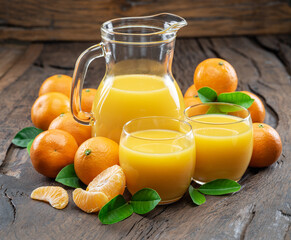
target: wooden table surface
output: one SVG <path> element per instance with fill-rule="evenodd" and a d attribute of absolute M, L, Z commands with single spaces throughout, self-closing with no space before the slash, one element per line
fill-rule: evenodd
<path fill-rule="evenodd" d="M 239 37 L 183 39 L 177 40 L 173 68 L 173 73 L 183 92 L 191 85 L 194 70 L 199 62 L 210 57 L 221 57 L 230 62 L 236 69 L 239 80 L 239 90 L 249 90 L 260 96 L 263 100 L 267 111 L 265 122 L 277 129 L 281 136 L 283 144 L 283 153 L 279 160 L 269 168 L 259 169 L 249 169 L 241 181 L 242 188 L 240 192 L 227 196 L 207 196 L 206 204 L 196 208 L 187 193 L 179 202 L 165 206 L 160 206 L 145 216 L 135 215 L 115 225 L 102 225 L 95 214 L 87 214 L 78 209 L 72 201 L 72 190 L 68 188 L 70 198 L 69 205 L 63 210 L 55 210 L 47 203 L 30 200 L 30 193 L 37 187 L 47 185 L 59 185 L 53 181 L 37 173 L 33 168 L 27 150 L 15 147 L 11 142 L 15 134 L 24 127 L 31 126 L 30 109 L 38 94 L 38 90 L 43 80 L 54 74 L 72 74 L 76 59 L 82 51 L 94 43 L 1 43 L 0 48 L 0 109 L 1 115 L 0 126 L 0 239 L 273 239 L 291 239 L 291 173 L 291 141 L 290 137 L 291 119 L 291 36 L 277 36 Z M 96 87 L 104 73 L 104 60 L 97 60 L 91 67 L 88 77 L 88 86 Z"/>

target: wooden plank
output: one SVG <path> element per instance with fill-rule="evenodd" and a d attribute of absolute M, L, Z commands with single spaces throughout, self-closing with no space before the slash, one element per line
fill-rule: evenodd
<path fill-rule="evenodd" d="M 283 144 L 283 153 L 279 161 L 268 168 L 258 170 L 250 169 L 241 181 L 242 189 L 239 193 L 228 196 L 207 196 L 207 204 L 197 207 L 193 205 L 188 194 L 176 203 L 166 206 L 158 206 L 155 210 L 144 216 L 135 215 L 119 223 L 112 225 L 102 225 L 97 218 L 97 214 L 86 214 L 79 210 L 74 204 L 71 197 L 73 191 L 67 187 L 70 198 L 69 206 L 63 210 L 52 209 L 48 204 L 31 200 L 29 196 L 34 188 L 45 185 L 59 185 L 53 181 L 40 175 L 32 168 L 29 157 L 25 149 L 16 148 L 11 145 L 0 163 L 0 239 L 114 239 L 273 239 L 290 239 L 291 210 L 290 206 L 291 192 L 290 183 L 291 157 L 290 140 L 291 112 L 288 103 L 291 99 L 290 94 L 291 89 L 290 76 L 287 67 L 290 63 L 287 56 L 285 64 L 272 48 L 279 50 L 278 45 L 287 43 L 278 37 L 266 37 L 207 38 L 195 39 L 185 39 L 177 41 L 173 66 L 173 72 L 183 92 L 192 83 L 194 69 L 198 63 L 208 57 L 222 57 L 229 61 L 237 70 L 241 89 L 249 89 L 262 96 L 267 107 L 267 117 L 266 122 L 277 128 L 282 138 Z M 71 74 L 76 57 L 92 43 L 75 44 L 75 43 L 45 44 L 40 57 L 20 76 L 5 87 L 5 91 L 0 91 L 0 98 L 5 100 L 4 104 L 0 105 L 0 111 L 5 113 L 1 121 L 1 135 L 1 146 L 5 141 L 10 143 L 15 133 L 23 127 L 31 125 L 30 118 L 30 108 L 37 96 L 39 86 L 47 76 L 58 73 Z M 104 70 L 104 64 L 98 64 L 92 70 L 88 80 L 96 84 L 98 72 Z M 285 55 L 289 56 L 291 52 L 287 49 Z M 290 35 L 283 39 L 290 39 Z"/>
<path fill-rule="evenodd" d="M 189 25 L 179 32 L 179 36 L 189 37 L 198 36 L 220 36 L 227 35 L 260 34 L 291 33 L 291 9 L 286 0 L 272 1 L 274 0 L 224 0 L 220 1 L 212 0 L 182 0 L 178 1 L 172 0 L 121 0 L 117 1 L 111 0 L 100 1 L 96 0 L 74 0 L 76 1 L 64 0 L 60 1 L 32 0 L 21 1 L 17 0 L 0 0 L 0 39 L 15 39 L 29 41 L 45 41 L 64 40 L 69 41 L 73 40 L 80 41 L 100 39 L 100 27 L 103 22 L 114 18 L 132 16 L 142 16 L 156 14 L 162 12 L 170 12 L 181 16 L 187 19 Z"/>
<path fill-rule="evenodd" d="M 8 64 L 4 66 L 1 70 L 0 85 L 1 92 L 6 87 L 13 82 L 26 71 L 37 58 L 41 52 L 42 48 L 42 44 L 31 44 L 26 50 L 21 57 L 18 58 L 16 62 L 10 61 L 9 60 L 9 65 L 13 64 L 13 65 L 9 71 L 5 71 L 7 67 L 6 67 Z"/>
<path fill-rule="evenodd" d="M 0 60 L 1 58 L 0 67 L 0 78 L 11 68 L 23 53 L 26 48 L 26 45 L 5 44 L 4 44 L 3 43 L 0 47 Z"/>
<path fill-rule="evenodd" d="M 19 105 L 22 106 L 21 98 L 23 95 L 27 96 L 27 92 L 23 91 L 23 88 L 27 90 L 30 88 L 26 85 L 32 84 L 31 79 L 27 78 L 25 82 L 15 89 L 12 87 L 14 82 L 30 67 L 34 62 L 40 54 L 42 49 L 42 44 L 31 44 L 25 48 L 21 45 L 16 45 L 12 47 L 14 45 L 8 45 L 6 50 L 1 51 L 6 55 L 8 51 L 8 58 L 3 59 L 3 63 L 0 69 L 0 88 L 1 104 L 0 108 L 2 113 L 2 118 L 1 123 L 5 123 L 2 128 L 0 134 L 0 165 L 2 164 L 5 157 L 8 153 L 8 147 L 11 142 L 11 122 L 14 122 L 9 120 L 9 118 L 15 109 L 17 109 Z M 22 123 L 17 122 L 17 118 L 22 118 L 22 116 L 17 116 L 14 120 L 17 125 L 22 125 Z M 28 106 L 25 110 L 30 112 Z M 9 136 L 9 141 L 6 140 Z M 22 54 L 18 53 L 21 52 Z"/>

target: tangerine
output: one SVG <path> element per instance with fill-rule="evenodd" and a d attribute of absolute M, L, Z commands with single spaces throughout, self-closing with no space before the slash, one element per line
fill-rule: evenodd
<path fill-rule="evenodd" d="M 47 93 L 37 98 L 33 105 L 31 109 L 31 119 L 33 123 L 36 127 L 41 129 L 43 130 L 47 130 L 51 122 L 58 116 L 63 113 L 69 112 L 70 110 L 70 105 L 69 98 L 63 94 L 55 92 L 50 92 L 52 93 Z"/>
<path fill-rule="evenodd" d="M 209 87 L 215 90 L 218 95 L 225 92 L 231 92 L 235 91 L 237 87 L 238 81 L 237 75 L 235 70 L 230 63 L 222 59 L 216 58 L 210 58 L 203 61 L 199 64 L 195 70 L 194 77 L 194 83 L 197 90 L 203 87 Z"/>
<path fill-rule="evenodd" d="M 82 182 L 87 185 L 99 174 L 104 170 L 114 165 L 119 164 L 119 147 L 117 143 L 110 139 L 103 137 L 94 137 L 87 140 L 81 144 L 77 151 L 75 155 L 74 161 L 74 165 L 75 171 L 77 175 Z"/>
<path fill-rule="evenodd" d="M 277 131 L 269 125 L 261 123 L 253 123 L 253 151 L 251 159 L 249 166 L 254 167 L 265 167 L 269 166 L 275 162 L 280 157 L 282 150 L 282 144 L 281 139 Z"/>
<path fill-rule="evenodd" d="M 91 112 L 92 107 L 95 96 L 97 92 L 97 90 L 92 88 L 82 89 L 81 107 L 82 111 L 87 112 Z"/>
<path fill-rule="evenodd" d="M 184 98 L 190 98 L 198 96 L 198 93 L 196 88 L 194 84 L 190 86 L 186 91 L 184 95 Z"/>
<path fill-rule="evenodd" d="M 39 96 L 49 92 L 57 92 L 62 93 L 68 97 L 70 97 L 71 91 L 72 81 L 72 77 L 66 75 L 60 74 L 56 75 L 54 75 L 46 79 L 41 86 L 39 92 Z"/>
<path fill-rule="evenodd" d="M 60 129 L 65 131 L 71 134 L 75 139 L 78 145 L 80 145 L 85 141 L 91 137 L 91 126 L 87 126 L 79 123 L 74 119 L 72 114 L 70 113 L 62 113 L 56 118 L 52 121 L 49 127 L 49 129 Z"/>
<path fill-rule="evenodd" d="M 55 178 L 61 169 L 69 164 L 72 164 L 74 161 L 74 157 L 78 147 L 77 143 L 75 139 L 72 135 L 65 131 L 57 129 L 53 129 L 42 132 L 38 135 L 34 140 L 31 146 L 30 152 L 30 156 L 32 164 L 36 171 L 43 175 L 51 178 Z"/>
<path fill-rule="evenodd" d="M 246 91 L 240 91 L 250 96 L 254 101 L 250 107 L 248 109 L 250 113 L 252 120 L 254 123 L 257 122 L 261 123 L 264 122 L 265 116 L 265 108 L 263 103 L 260 98 L 256 95 L 250 92 Z"/>
<path fill-rule="evenodd" d="M 199 97 L 197 96 L 193 96 L 195 97 L 190 97 L 184 98 L 185 108 L 189 107 L 190 106 L 202 103 Z"/>

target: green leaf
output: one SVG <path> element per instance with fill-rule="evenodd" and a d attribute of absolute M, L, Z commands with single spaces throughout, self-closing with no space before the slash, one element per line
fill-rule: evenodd
<path fill-rule="evenodd" d="M 248 95 L 244 93 L 240 92 L 232 92 L 230 93 L 223 93 L 218 96 L 217 101 L 219 102 L 223 102 L 236 104 L 242 106 L 246 108 L 249 108 L 252 104 L 254 100 Z M 232 113 L 233 112 L 239 110 L 232 110 Z M 230 112 L 231 112 L 231 111 L 227 111 Z M 224 112 L 226 112 L 225 110 Z"/>
<path fill-rule="evenodd" d="M 63 168 L 58 174 L 55 180 L 55 181 L 67 186 L 74 188 L 81 188 L 82 186 L 81 182 L 77 176 L 74 169 L 74 164 L 70 164 Z"/>
<path fill-rule="evenodd" d="M 210 105 L 210 106 L 206 114 L 223 114 L 223 113 L 219 108 L 219 106 L 215 105 Z"/>
<path fill-rule="evenodd" d="M 32 143 L 33 143 L 34 139 L 32 139 L 27 145 L 27 151 L 30 156 L 30 151 Z"/>
<path fill-rule="evenodd" d="M 200 205 L 206 202 L 206 200 L 205 196 L 200 193 L 199 191 L 192 187 L 192 185 L 190 185 L 189 188 L 189 194 L 192 200 L 196 205 Z"/>
<path fill-rule="evenodd" d="M 242 110 L 242 108 L 238 106 L 232 105 L 219 105 L 218 107 L 221 112 L 224 113 L 237 112 Z"/>
<path fill-rule="evenodd" d="M 215 102 L 217 98 L 217 93 L 211 88 L 207 87 L 203 87 L 198 90 L 198 95 L 200 99 L 203 103 L 211 102 Z"/>
<path fill-rule="evenodd" d="M 100 221 L 104 224 L 113 224 L 121 221 L 127 218 L 132 215 L 133 211 L 133 210 L 132 206 L 127 203 L 122 195 L 118 195 L 110 201 L 105 205 L 103 207 L 100 211 L 98 217 Z"/>
<path fill-rule="evenodd" d="M 43 130 L 33 127 L 27 127 L 25 128 L 24 128 L 18 132 L 12 141 L 12 143 L 16 145 L 16 146 L 23 147 L 23 148 L 27 147 L 28 143 L 32 140 L 39 134 L 42 132 L 43 132 Z"/>
<path fill-rule="evenodd" d="M 231 193 L 239 191 L 241 187 L 238 183 L 232 180 L 226 179 L 218 179 L 213 181 L 212 181 L 205 184 L 199 187 L 198 190 L 199 191 L 204 194 L 209 195 L 222 195 Z"/>
<path fill-rule="evenodd" d="M 132 204 L 133 210 L 134 212 L 138 214 L 144 214 L 149 212 L 155 208 L 161 200 L 161 199 L 159 195 L 155 190 L 148 188 L 144 188 L 135 193 L 132 197 L 130 203 L 131 206 Z"/>

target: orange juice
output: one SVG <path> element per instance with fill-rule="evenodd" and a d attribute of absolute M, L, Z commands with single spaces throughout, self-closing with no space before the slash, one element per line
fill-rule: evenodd
<path fill-rule="evenodd" d="M 190 123 L 192 126 L 195 138 L 196 148 L 196 165 L 194 175 L 195 180 L 202 183 L 211 181 L 217 179 L 225 178 L 237 181 L 242 177 L 248 166 L 252 153 L 253 143 L 252 130 L 252 126 L 238 117 L 228 115 L 214 114 L 208 114 L 204 115 L 200 115 L 192 117 Z"/>
<path fill-rule="evenodd" d="M 131 75 L 120 75 L 113 78 L 108 78 L 103 82 L 100 85 L 93 104 L 92 111 L 95 122 L 92 127 L 92 136 L 102 136 L 110 138 L 115 141 L 119 142 L 122 126 L 131 119 L 148 116 L 165 116 L 177 118 L 182 118 L 184 107 L 184 101 L 180 90 L 176 82 L 169 79 L 151 75 L 133 74 Z"/>
<path fill-rule="evenodd" d="M 143 188 L 151 188 L 157 191 L 162 199 L 162 203 L 169 203 L 177 200 L 183 196 L 189 186 L 194 171 L 195 163 L 195 146 L 193 137 L 191 140 L 183 138 L 183 134 L 177 131 L 153 129 L 154 130 L 144 130 L 135 132 L 129 136 L 121 139 L 119 157 L 120 165 L 123 169 L 126 175 L 127 187 L 131 194 L 133 194 Z"/>

